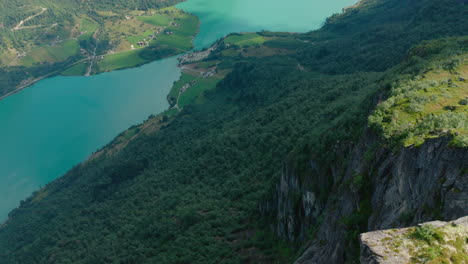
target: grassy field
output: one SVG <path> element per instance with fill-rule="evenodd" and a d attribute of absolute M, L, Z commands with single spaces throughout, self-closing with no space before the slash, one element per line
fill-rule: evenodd
<path fill-rule="evenodd" d="M 154 41 L 152 45 L 164 45 L 176 48 L 182 51 L 189 51 L 192 47 L 192 45 L 191 38 L 175 34 L 173 35 L 162 35 L 155 41 Z"/>
<path fill-rule="evenodd" d="M 32 66 L 39 63 L 50 62 L 60 62 L 66 60 L 68 57 L 76 55 L 79 53 L 79 45 L 77 40 L 71 39 L 57 44 L 57 46 L 47 46 L 38 48 L 31 51 L 28 55 L 21 59 L 22 65 L 27 66 Z"/>
<path fill-rule="evenodd" d="M 154 32 L 150 30 L 148 30 L 138 35 L 134 36 L 129 36 L 127 39 L 127 41 L 131 43 L 135 47 L 137 47 L 137 43 L 144 40 L 149 38 L 150 35 L 154 34 Z"/>
<path fill-rule="evenodd" d="M 105 24 L 105 32 L 112 41 L 113 51 L 118 52 L 124 51 L 132 49 L 132 44 L 134 48 L 138 48 L 137 42 L 144 41 L 144 39 L 149 39 L 149 35 L 155 34 L 155 32 L 160 31 L 162 28 L 140 21 L 137 16 L 136 18 L 125 19 L 121 19 L 116 21 L 107 21 Z"/>
<path fill-rule="evenodd" d="M 102 38 L 111 40 L 111 45 L 113 54 L 104 55 L 104 59 L 97 62 L 98 70 L 92 72 L 102 72 L 137 66 L 149 61 L 140 57 L 138 49 L 143 48 L 138 45 L 139 42 L 146 42 L 152 46 L 166 46 L 173 47 L 181 51 L 189 51 L 192 47 L 192 40 L 198 29 L 198 18 L 175 8 L 166 8 L 159 10 L 153 10 L 146 12 L 139 11 L 124 19 L 110 13 L 106 15 L 117 18 L 105 22 L 97 35 L 98 39 Z M 71 33 L 66 30 L 58 35 L 74 35 L 75 37 L 55 44 L 39 46 L 29 51 L 26 51 L 24 56 L 15 63 L 16 52 L 3 52 L 0 56 L 0 62 L 29 67 L 41 64 L 61 62 L 72 56 L 80 55 L 80 41 L 90 40 L 99 28 L 99 23 L 88 16 L 82 16 L 76 19 L 77 23 L 75 33 Z M 82 75 L 84 66 L 77 65 L 62 72 L 66 75 Z M 93 45 L 88 46 L 88 54 L 92 54 Z M 164 30 L 172 32 L 165 35 Z M 157 38 L 152 40 L 152 36 Z"/>
<path fill-rule="evenodd" d="M 149 61 L 139 56 L 142 49 L 138 44 L 140 42 L 145 42 L 151 47 L 159 47 L 166 46 L 177 49 L 181 51 L 187 51 L 192 49 L 192 40 L 196 33 L 198 26 L 198 18 L 174 8 L 166 8 L 164 9 L 155 11 L 156 14 L 149 16 L 139 16 L 108 25 L 108 27 L 112 29 L 110 35 L 113 40 L 117 43 L 115 51 L 120 53 L 107 55 L 102 60 L 97 63 L 98 67 L 98 72 L 109 71 L 136 66 Z M 170 32 L 168 35 L 164 32 Z"/>
<path fill-rule="evenodd" d="M 194 70 L 187 68 L 184 69 L 181 76 L 177 82 L 175 82 L 168 96 L 168 100 L 173 107 L 177 102 L 178 109 L 181 109 L 190 104 L 194 103 L 198 103 L 198 100 L 201 100 L 205 91 L 215 88 L 216 86 L 224 77 L 230 70 L 221 72 L 208 77 L 203 77 L 200 72 L 207 72 L 213 67 L 208 67 L 204 68 L 207 62 L 202 62 L 192 65 Z M 208 62 L 210 66 L 217 64 L 212 61 Z M 190 85 L 183 91 L 180 90 L 186 85 Z"/>
<path fill-rule="evenodd" d="M 175 17 L 174 19 L 174 23 L 178 24 L 176 25 L 170 25 L 169 24 L 168 29 L 174 31 L 176 34 L 181 35 L 188 37 L 193 36 L 195 31 L 196 32 L 197 32 L 199 23 L 198 18 L 192 15 L 182 13 Z"/>
<path fill-rule="evenodd" d="M 233 34 L 228 36 L 224 41 L 225 43 L 240 46 L 242 47 L 255 45 L 262 44 L 267 40 L 266 38 L 255 33 L 248 33 L 244 34 Z"/>
<path fill-rule="evenodd" d="M 68 76 L 81 76 L 85 74 L 89 66 L 90 65 L 86 62 L 82 62 L 80 63 L 75 65 L 69 68 L 68 68 L 62 72 L 61 71 L 61 75 Z"/>
<path fill-rule="evenodd" d="M 130 67 L 134 67 L 146 62 L 146 61 L 139 56 L 140 50 L 131 50 L 133 51 L 128 51 L 120 53 L 105 56 L 103 60 L 98 61 L 97 64 L 99 72 L 106 72 Z"/>
<path fill-rule="evenodd" d="M 182 108 L 189 104 L 193 102 L 204 92 L 211 89 L 215 88 L 216 86 L 222 78 L 218 77 L 211 77 L 205 79 L 201 78 L 196 80 L 195 84 L 189 88 L 183 93 L 180 95 L 178 103 L 180 109 L 181 108 Z"/>
<path fill-rule="evenodd" d="M 155 24 L 164 27 L 166 32 L 170 32 L 170 34 L 161 33 L 153 43 L 156 45 L 165 45 L 169 46 L 174 47 L 183 51 L 189 51 L 192 47 L 192 40 L 197 31 L 198 27 L 198 18 L 194 16 L 178 11 L 175 9 L 171 9 L 172 10 L 169 14 L 165 14 L 172 19 L 161 20 L 163 19 L 159 18 L 163 15 L 158 15 L 151 17 L 145 17 L 143 21 L 149 21 L 149 23 Z"/>
<path fill-rule="evenodd" d="M 168 96 L 168 100 L 175 103 L 179 95 L 181 88 L 187 83 L 189 83 L 195 80 L 197 77 L 193 75 L 188 74 L 184 72 L 183 72 L 180 78 L 177 82 L 175 82 Z"/>
<path fill-rule="evenodd" d="M 98 29 L 98 25 L 97 23 L 86 18 L 82 18 L 80 24 L 80 31 L 85 32 L 83 31 L 89 32 L 93 32 L 97 30 Z"/>
<path fill-rule="evenodd" d="M 290 53 L 297 48 L 304 44 L 304 43 L 290 36 L 289 32 L 285 38 L 281 35 L 266 34 L 262 32 L 263 33 L 237 33 L 228 35 L 223 41 L 227 45 L 221 52 L 222 56 L 227 57 L 261 57 L 277 55 Z"/>
<path fill-rule="evenodd" d="M 145 16 L 137 17 L 137 19 L 145 23 L 147 23 L 156 26 L 168 26 L 169 24 L 173 19 L 172 17 L 167 15 L 157 14 L 158 15 L 150 16 Z"/>
<path fill-rule="evenodd" d="M 151 13 L 156 12 L 156 14 L 149 15 L 141 15 L 141 12 L 136 12 L 134 17 L 130 17 L 124 20 L 119 20 L 115 22 L 106 22 L 107 35 L 113 40 L 114 54 L 105 55 L 104 59 L 97 61 L 97 68 L 92 72 L 104 72 L 137 66 L 150 61 L 139 54 L 147 47 L 141 47 L 138 43 L 143 42 L 152 48 L 163 47 L 170 47 L 180 51 L 180 52 L 192 49 L 192 40 L 196 33 L 198 26 L 198 18 L 174 8 L 164 8 L 166 9 L 148 12 Z M 83 28 L 94 29 L 92 24 L 83 20 Z M 175 52 L 167 55 L 175 55 Z M 166 35 L 166 31 L 171 33 Z"/>
<path fill-rule="evenodd" d="M 79 29 L 80 27 L 80 33 L 84 33 L 78 37 L 79 40 L 83 40 L 90 39 L 99 26 L 97 23 L 86 18 L 82 18 L 80 22 Z"/>

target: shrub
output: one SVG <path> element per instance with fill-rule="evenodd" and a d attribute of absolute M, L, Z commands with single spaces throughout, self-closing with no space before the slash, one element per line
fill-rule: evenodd
<path fill-rule="evenodd" d="M 410 238 L 411 238 L 427 242 L 428 244 L 432 244 L 435 241 L 441 241 L 443 240 L 443 236 L 442 232 L 441 232 L 432 226 L 430 225 L 423 225 L 425 226 L 418 227 L 410 234 Z"/>

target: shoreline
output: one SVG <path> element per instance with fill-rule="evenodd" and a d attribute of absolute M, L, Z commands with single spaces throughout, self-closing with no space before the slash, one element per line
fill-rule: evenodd
<path fill-rule="evenodd" d="M 12 91 L 7 93 L 7 94 L 0 96 L 0 102 L 8 97 L 18 93 L 32 86 L 38 82 L 45 79 L 57 76 L 70 77 L 89 77 L 97 75 L 102 74 L 113 72 L 126 70 L 131 69 L 135 69 L 154 62 L 163 60 L 182 55 L 183 53 L 178 53 L 171 55 L 167 56 L 150 61 L 133 66 L 123 68 L 110 71 L 100 72 L 96 74 L 88 75 L 82 75 L 70 76 L 60 75 L 60 72 L 56 72 L 50 73 L 44 76 L 42 76 L 32 80 L 29 82 L 18 87 Z M 189 52 L 184 52 L 187 53 Z"/>
<path fill-rule="evenodd" d="M 0 96 L 0 102 L 8 97 L 20 92 L 30 87 L 40 81 L 47 78 L 53 77 L 59 75 L 61 71 L 54 71 L 45 75 L 32 80 L 24 84 L 17 87 L 12 91 Z M 83 59 L 73 63 L 66 68 L 68 68 L 73 66 L 86 60 L 88 59 Z"/>
<path fill-rule="evenodd" d="M 89 70 L 83 75 L 71 75 L 68 77 L 87 77 L 100 74 L 117 71 L 125 70 L 129 69 L 138 68 L 147 64 L 166 59 L 176 56 L 187 54 L 195 51 L 196 49 L 194 41 L 200 31 L 201 22 L 198 16 L 194 15 L 176 7 L 179 3 L 168 7 L 173 7 L 183 12 L 191 15 L 197 18 L 197 29 L 195 33 L 192 37 L 191 42 L 192 46 L 190 50 L 184 50 L 176 48 L 179 52 L 161 57 L 156 59 L 140 63 L 136 65 L 123 67 L 121 68 L 109 71 L 104 71 L 93 74 L 89 74 Z M 75 62 L 63 69 L 55 71 L 31 80 L 24 84 L 21 84 L 11 91 L 3 95 L 0 95 L 0 102 L 5 99 L 22 91 L 32 86 L 41 80 L 61 75 L 60 73 L 73 66 L 84 61 L 90 60 L 88 61 L 94 62 L 96 57 L 99 56 L 95 54 L 93 56 L 86 58 L 80 60 Z M 128 52 L 134 51 L 132 50 L 127 50 L 119 52 L 110 54 L 98 55 L 105 57 L 105 56 Z M 145 49 L 143 48 L 137 48 L 140 49 Z M 61 76 L 66 76 L 65 74 Z M 185 2 L 186 0 L 181 1 Z"/>
<path fill-rule="evenodd" d="M 50 74 L 34 79 L 29 82 L 25 84 L 20 86 L 12 91 L 2 96 L 0 96 L 0 102 L 8 97 L 20 92 L 33 85 L 41 80 L 51 77 L 55 76 L 55 73 L 50 73 Z"/>

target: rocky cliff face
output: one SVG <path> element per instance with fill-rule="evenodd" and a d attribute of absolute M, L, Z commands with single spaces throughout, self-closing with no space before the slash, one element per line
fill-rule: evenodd
<path fill-rule="evenodd" d="M 262 205 L 260 209 L 264 214 L 272 213 L 275 220 L 275 232 L 281 237 L 289 241 L 301 241 L 306 239 L 307 230 L 312 224 L 316 223 L 320 212 L 323 205 L 321 205 L 313 191 L 309 190 L 300 179 L 297 170 L 285 163 L 281 174 L 280 183 L 276 186 L 275 197 L 273 201 L 269 201 Z"/>
<path fill-rule="evenodd" d="M 446 137 L 428 140 L 422 145 L 418 147 L 401 148 L 395 151 L 381 146 L 379 138 L 367 131 L 359 143 L 338 148 L 336 152 L 338 159 L 328 165 L 316 163 L 312 161 L 308 164 L 310 173 L 298 174 L 291 165 L 285 164 L 280 182 L 277 187 L 274 200 L 262 206 L 262 211 L 274 215 L 276 219 L 275 230 L 281 236 L 289 240 L 306 240 L 309 234 L 312 238 L 297 263 L 345 263 L 358 259 L 359 253 L 358 235 L 362 232 L 376 230 L 402 227 L 430 220 L 452 220 L 468 214 L 468 153 L 466 149 L 454 148 L 449 145 L 450 139 Z M 334 179 L 331 188 L 322 187 L 325 178 Z"/>

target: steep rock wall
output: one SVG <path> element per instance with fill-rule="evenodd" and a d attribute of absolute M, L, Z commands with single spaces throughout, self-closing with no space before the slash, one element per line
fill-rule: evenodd
<path fill-rule="evenodd" d="M 336 148 L 337 159 L 327 165 L 310 162 L 310 170 L 315 173 L 298 174 L 290 163 L 286 163 L 273 199 L 261 206 L 262 212 L 272 215 L 277 219 L 274 228 L 278 235 L 291 241 L 306 240 L 312 236 L 308 245 L 296 263 L 343 263 L 355 260 L 359 257 L 358 236 L 360 232 L 409 226 L 418 223 L 436 219 L 449 221 L 468 214 L 468 150 L 450 147 L 450 138 L 446 137 L 427 140 L 424 144 L 418 147 L 400 148 L 396 151 L 382 146 L 380 139 L 370 132 L 366 132 L 357 144 Z M 331 188 L 322 187 L 326 178 L 334 180 Z M 325 198 L 318 199 L 324 192 L 328 194 Z"/>

